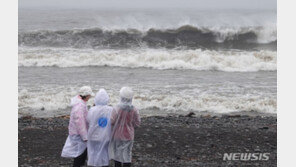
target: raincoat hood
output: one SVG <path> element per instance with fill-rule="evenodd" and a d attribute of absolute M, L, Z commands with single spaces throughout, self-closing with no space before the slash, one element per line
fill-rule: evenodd
<path fill-rule="evenodd" d="M 79 103 L 86 103 L 78 96 L 80 95 L 77 95 L 71 99 L 70 106 L 72 107 Z"/>
<path fill-rule="evenodd" d="M 133 92 L 131 88 L 127 87 L 122 87 L 120 91 L 120 99 L 119 106 L 122 108 L 127 108 L 129 110 L 128 108 L 131 108 L 132 106 Z"/>
<path fill-rule="evenodd" d="M 96 94 L 94 101 L 96 106 L 99 105 L 107 105 L 109 102 L 109 96 L 106 91 L 105 89 L 100 89 Z"/>
<path fill-rule="evenodd" d="M 132 99 L 133 98 L 133 94 L 134 94 L 131 88 L 129 87 L 122 87 L 120 91 L 120 96 L 121 98 Z"/>

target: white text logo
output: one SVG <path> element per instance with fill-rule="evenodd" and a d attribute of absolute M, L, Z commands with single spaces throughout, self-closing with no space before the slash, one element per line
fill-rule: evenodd
<path fill-rule="evenodd" d="M 225 161 L 229 160 L 227 161 L 261 161 L 259 160 L 265 161 L 269 160 L 270 153 L 224 153 L 223 160 Z"/>

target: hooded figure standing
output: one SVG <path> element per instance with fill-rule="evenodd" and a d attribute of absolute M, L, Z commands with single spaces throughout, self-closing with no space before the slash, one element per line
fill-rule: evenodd
<path fill-rule="evenodd" d="M 66 142 L 63 148 L 61 156 L 67 158 L 74 158 L 74 160 L 73 167 L 79 167 L 84 165 L 87 157 L 87 147 L 86 143 L 87 139 L 88 126 L 86 120 L 87 113 L 88 111 L 87 106 L 87 102 L 93 94 L 91 88 L 87 86 L 82 86 L 79 91 L 79 95 L 76 96 L 71 99 L 71 104 L 72 108 L 70 116 L 69 127 L 68 125 L 69 134 L 67 138 Z"/>
<path fill-rule="evenodd" d="M 127 167 L 131 166 L 132 152 L 133 143 L 134 139 L 134 127 L 140 126 L 140 119 L 139 112 L 132 104 L 133 92 L 131 88 L 127 87 L 122 87 L 120 91 L 120 103 L 116 106 L 115 110 L 112 114 L 111 120 L 112 124 L 112 136 L 109 147 L 109 155 L 111 160 L 112 158 L 115 162 L 115 167 L 123 167 L 121 166 Z"/>
<path fill-rule="evenodd" d="M 88 157 L 88 165 L 91 166 L 109 166 L 108 146 L 111 136 L 111 123 L 110 121 L 113 110 L 114 110 L 113 107 L 108 106 L 109 98 L 109 97 L 105 89 L 100 89 L 97 93 L 94 100 L 95 100 L 95 106 L 90 109 L 87 116 L 87 120 L 89 124 L 88 137 L 87 145 Z"/>

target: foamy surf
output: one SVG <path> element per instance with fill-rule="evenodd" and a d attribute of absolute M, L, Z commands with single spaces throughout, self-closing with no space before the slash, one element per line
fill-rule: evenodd
<path fill-rule="evenodd" d="M 96 93 L 100 88 L 105 88 L 110 96 L 110 104 L 114 106 L 118 103 L 120 87 L 128 85 L 133 88 L 135 94 L 133 104 L 138 107 L 143 115 L 165 115 L 170 113 L 181 114 L 185 114 L 191 111 L 196 112 L 200 112 L 225 113 L 246 111 L 256 113 L 276 114 L 277 107 L 276 90 L 276 72 L 232 72 L 183 70 L 156 70 L 145 68 L 139 68 L 135 69 L 118 67 L 75 67 L 69 68 L 47 67 L 19 67 L 19 111 L 20 115 L 50 116 L 58 115 L 69 114 L 69 103 L 71 98 L 77 94 L 77 92 L 82 85 L 90 85 Z M 87 103 L 91 106 L 93 103 L 93 98 Z"/>
<path fill-rule="evenodd" d="M 277 103 L 273 96 L 265 96 L 251 95 L 247 94 L 243 96 L 240 95 L 229 97 L 221 95 L 207 93 L 192 95 L 182 94 L 162 94 L 161 92 L 157 94 L 142 91 L 140 92 L 135 92 L 133 103 L 136 106 L 140 109 L 142 115 L 161 115 L 170 113 L 181 114 L 185 114 L 190 111 L 197 112 L 203 111 L 217 113 L 225 113 L 246 111 L 249 112 L 255 112 L 272 114 L 276 114 Z M 45 117 L 57 115 L 64 115 L 69 114 L 69 101 L 75 94 L 74 90 L 79 89 L 73 87 L 65 89 L 60 87 L 60 88 L 43 91 L 33 92 L 26 89 L 19 90 L 19 114 L 24 115 L 45 116 Z M 117 90 L 109 90 L 108 92 L 110 96 L 110 104 L 114 106 L 118 103 L 118 94 Z M 93 98 L 88 103 L 91 107 L 93 103 Z"/>
<path fill-rule="evenodd" d="M 18 62 L 19 66 L 32 67 L 32 66 L 43 67 L 57 66 L 58 67 L 71 67 L 94 66 L 103 66 L 137 68 L 144 67 L 162 70 L 165 69 L 180 69 L 203 70 L 211 70 L 233 72 L 237 71 L 242 72 L 267 71 L 277 71 L 277 54 L 273 51 L 238 51 L 234 50 L 224 51 L 204 50 L 198 49 L 193 50 L 161 49 L 125 49 L 121 50 L 105 49 L 100 49 L 96 50 L 92 49 L 53 48 L 35 48 L 19 47 L 19 55 Z"/>

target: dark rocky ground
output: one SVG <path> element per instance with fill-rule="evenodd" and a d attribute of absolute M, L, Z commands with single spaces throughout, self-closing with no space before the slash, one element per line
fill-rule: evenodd
<path fill-rule="evenodd" d="M 163 167 L 204 166 L 208 167 L 223 166 L 268 166 L 266 167 L 276 166 L 277 160 L 277 117 L 267 116 L 222 115 L 224 116 L 204 116 L 192 117 L 178 116 L 158 117 L 158 116 L 142 118 L 142 124 L 140 128 L 136 129 L 136 133 L 133 151 L 133 166 L 138 167 Z M 67 135 L 68 117 L 48 118 L 40 118 L 24 117 L 18 119 L 18 160 L 19 166 L 71 166 L 72 160 L 59 157 Z M 270 159 L 267 161 L 223 161 L 223 154 L 232 152 L 237 153 L 270 153 Z"/>

